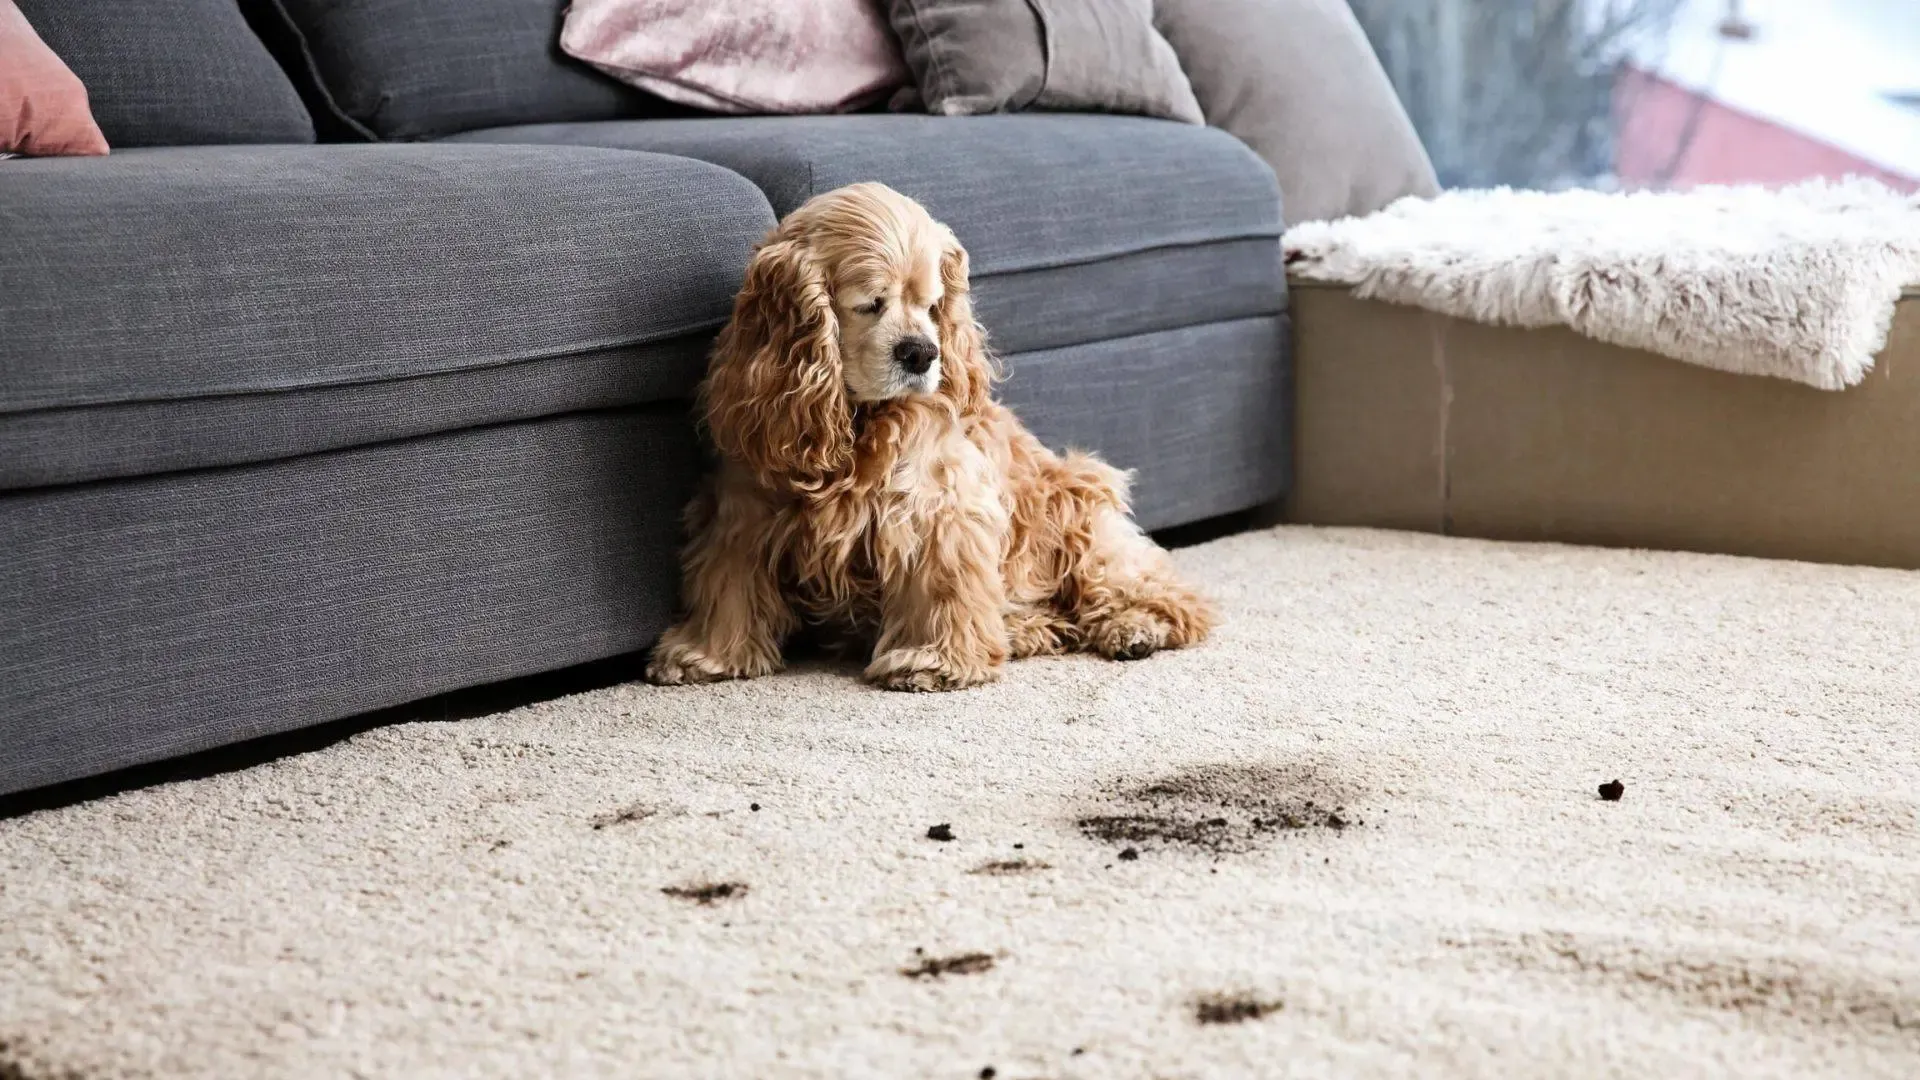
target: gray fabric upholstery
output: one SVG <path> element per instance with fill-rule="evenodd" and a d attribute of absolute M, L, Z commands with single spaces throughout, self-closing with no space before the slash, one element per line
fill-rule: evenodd
<path fill-rule="evenodd" d="M 275 392 L 44 410 L 0 416 L 0 491 L 249 463 L 569 412 L 688 398 L 704 371 L 712 334 L 704 332 L 660 342 L 379 382 Z"/>
<path fill-rule="evenodd" d="M 684 407 L 677 404 L 580 413 L 237 467 L 0 495 L 0 678 L 0 795 L 342 717 L 451 690 L 645 648 L 668 622 L 678 593 L 678 516 L 700 467 Z M 1284 317 L 1260 317 L 1012 357 L 1004 397 L 1053 448 L 1087 447 L 1136 472 L 1135 505 L 1147 527 L 1172 526 L 1274 499 L 1287 482 L 1289 389 Z"/>
<path fill-rule="evenodd" d="M 393 705 L 444 691 L 643 649 L 665 626 L 677 597 L 678 515 L 700 467 L 689 422 L 679 403 L 544 418 L 252 465 L 0 495 L 0 690 L 0 793 L 22 790 Z M 1136 473 L 1135 508 L 1148 527 L 1172 525 L 1259 504 L 1280 494 L 1288 478 L 1290 388 L 1285 318 L 1265 316 L 1013 356 L 1003 396 L 1048 445 L 1089 447 Z"/>
<path fill-rule="evenodd" d="M 1280 206 L 1272 174 L 1247 148 L 1222 132 L 1139 118 L 1029 115 L 949 118 L 867 115 L 632 122 L 520 127 L 468 133 L 451 142 L 508 141 L 627 147 L 696 157 L 737 171 L 758 183 L 782 216 L 816 193 L 861 180 L 881 180 L 922 201 L 956 232 L 971 254 L 979 312 L 998 350 L 1014 352 L 1278 312 L 1284 304 Z"/>
<path fill-rule="evenodd" d="M 512 424 L 260 465 L 0 496 L 0 754 L 1 794 L 382 708 L 463 687 L 643 649 L 665 626 L 678 590 L 679 513 L 696 475 L 697 455 L 682 411 L 661 406 Z"/>
<path fill-rule="evenodd" d="M 1156 528 L 1250 507 L 1280 496 L 1288 480 L 1290 388 L 1278 199 L 1271 170 L 1224 133 L 1129 117 L 860 117 L 569 125 L 494 130 L 463 145 L 159 149 L 88 160 L 10 162 L 0 170 L 0 713 L 0 792 L 25 789 L 647 646 L 668 620 L 677 590 L 678 514 L 699 467 L 685 400 L 755 244 L 782 209 L 851 180 L 880 179 L 922 198 L 973 250 L 978 307 L 1012 371 L 1002 395 L 1049 445 L 1088 447 L 1135 471 L 1140 519 Z"/>
<path fill-rule="evenodd" d="M 1368 214 L 1403 196 L 1430 196 L 1439 189 L 1432 165 L 1409 117 L 1346 0 L 1155 0 L 1155 21 L 1180 57 L 1209 122 L 1243 139 L 1272 166 L 1279 178 L 1291 223 Z"/>
<path fill-rule="evenodd" d="M 1093 262 L 998 274 L 973 274 L 976 313 L 997 352 L 1015 353 L 1241 318 L 1276 314 L 1286 306 L 1283 254 L 1276 239 L 1253 239 L 1156 248 Z"/>
<path fill-rule="evenodd" d="M 21 161 L 0 170 L 0 292 L 8 326 L 0 339 L 0 425 L 9 413 L 357 385 L 622 348 L 709 331 L 725 319 L 751 247 L 773 222 L 764 198 L 743 178 L 698 161 L 615 151 L 481 146 L 330 146 L 146 150 L 104 158 Z M 682 366 L 656 392 L 681 393 Z"/>
<path fill-rule="evenodd" d="M 0 490 L 251 462 L 577 410 L 689 398 L 705 367 L 711 335 L 705 331 L 667 341 L 395 380 L 277 392 L 33 411 L 0 416 Z M 1279 248 L 1272 241 L 1254 240 L 1153 250 L 1094 263 L 981 278 L 975 285 L 976 309 L 997 349 L 1015 354 L 1082 343 L 1089 335 L 1118 338 L 1277 313 L 1284 287 Z M 1160 358 L 1176 382 L 1180 371 L 1208 372 L 1225 382 L 1233 376 L 1214 371 L 1212 357 L 1177 351 Z"/>
<path fill-rule="evenodd" d="M 1153 0 L 887 0 L 889 16 L 917 85 L 919 102 L 930 113 L 952 116 L 1034 109 L 1138 114 L 1197 124 L 1204 122 L 1192 89 L 1172 49 L 1153 25 Z"/>
<path fill-rule="evenodd" d="M 1010 374 L 999 395 L 1043 442 L 1057 450 L 1073 447 L 1095 450 L 1116 466 L 1135 470 L 1134 497 L 1136 516 L 1148 528 L 1168 527 L 1253 507 L 1280 497 L 1290 480 L 1292 391 L 1289 336 L 1284 315 L 1184 327 L 1170 331 L 1016 355 L 1006 359 Z"/>
<path fill-rule="evenodd" d="M 859 181 L 881 181 L 922 202 L 967 243 L 976 272 L 997 273 L 1092 261 L 1158 247 L 1279 235 L 1282 230 L 1277 187 L 1271 170 L 1234 137 L 1217 130 L 1133 117 L 1036 114 L 960 117 L 867 114 L 532 125 L 468 132 L 447 141 L 554 144 L 614 147 L 685 156 L 721 165 L 755 181 L 782 217 L 814 194 Z"/>
<path fill-rule="evenodd" d="M 233 0 L 15 0 L 35 30 L 85 84 L 92 112 L 112 148 L 204 144 L 314 142 L 314 126 L 294 87 L 243 18 Z"/>
<path fill-rule="evenodd" d="M 332 126 L 366 138 L 411 139 L 500 124 L 599 120 L 681 113 L 685 111 L 616 81 L 562 54 L 558 47 L 564 0 L 246 0 L 259 24 L 277 20 L 278 32 L 266 31 L 285 65 L 313 90 L 308 97 L 323 104 Z"/>

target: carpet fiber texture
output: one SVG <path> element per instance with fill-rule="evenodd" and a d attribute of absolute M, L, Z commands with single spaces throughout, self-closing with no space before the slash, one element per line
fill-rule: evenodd
<path fill-rule="evenodd" d="M 1594 339 L 1738 374 L 1774 376 L 1833 391 L 1861 382 L 1885 345 L 1902 288 L 1920 285 L 1920 195 L 1903 195 L 1869 180 L 1838 182 L 1813 181 L 1774 191 L 1756 187 L 1704 187 L 1680 194 L 1453 190 L 1431 200 L 1405 198 L 1372 216 L 1297 225 L 1285 237 L 1289 270 L 1308 278 L 1353 286 L 1356 294 L 1486 323 L 1530 327 L 1563 325 Z"/>
<path fill-rule="evenodd" d="M 1079 657 L 1015 664 L 999 685 L 955 695 L 889 695 L 828 667 L 713 688 L 615 687 L 475 721 L 397 725 L 273 764 L 0 821 L 0 1077 L 623 1077 L 1920 1076 L 1920 574 L 1702 556 L 1509 545 L 1365 531 L 1277 530 L 1179 551 L 1181 566 L 1221 600 L 1227 622 L 1207 646 L 1126 666 Z"/>

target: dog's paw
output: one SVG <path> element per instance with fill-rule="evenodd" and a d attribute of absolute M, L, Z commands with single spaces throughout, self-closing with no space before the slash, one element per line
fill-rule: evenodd
<path fill-rule="evenodd" d="M 696 646 L 682 643 L 670 644 L 663 643 L 651 657 L 645 671 L 647 682 L 663 686 L 701 684 L 734 679 L 750 678 L 773 673 L 779 665 L 763 660 L 753 660 L 729 662 L 714 657 Z"/>
<path fill-rule="evenodd" d="M 1056 655 L 1070 651 L 1079 644 L 1077 628 L 1049 612 L 1021 612 L 1009 617 L 1007 621 L 1008 644 L 1010 657 L 1016 659 L 1047 655 Z"/>
<path fill-rule="evenodd" d="M 950 691 L 986 684 L 999 678 L 998 667 L 984 663 L 967 663 L 930 648 L 901 648 L 888 651 L 875 658 L 865 672 L 869 682 L 890 690 L 914 692 Z"/>
<path fill-rule="evenodd" d="M 1120 611 L 1103 620 L 1090 634 L 1090 642 L 1097 652 L 1111 659 L 1125 661 L 1143 659 L 1168 646 L 1173 629 L 1165 620 L 1147 611 L 1134 609 Z"/>

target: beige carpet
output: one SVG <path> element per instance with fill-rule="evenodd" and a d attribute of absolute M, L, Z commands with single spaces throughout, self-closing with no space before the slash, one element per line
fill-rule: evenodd
<path fill-rule="evenodd" d="M 1127 666 L 1080 659 L 1017 664 L 1002 685 L 957 696 L 886 695 L 830 669 L 717 688 L 618 687 L 479 721 L 399 726 L 264 767 L 0 823 L 0 1077 L 921 1077 L 1580 1076 L 1920 1076 L 1920 574 L 1692 556 L 1490 544 L 1385 533 L 1285 530 L 1183 551 L 1179 561 L 1222 599 L 1230 621 L 1210 646 Z M 1595 786 L 1619 777 L 1625 798 L 1601 802 Z"/>

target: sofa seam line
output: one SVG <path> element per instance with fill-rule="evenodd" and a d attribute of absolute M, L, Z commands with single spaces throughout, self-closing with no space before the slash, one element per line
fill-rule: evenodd
<path fill-rule="evenodd" d="M 1010 361 L 1040 353 L 1057 352 L 1153 337 L 1201 328 L 1232 326 L 1238 324 L 1285 319 L 1287 312 L 1283 308 L 1274 311 L 1187 323 L 1128 334 L 1116 335 L 1076 342 L 1025 349 L 1016 352 L 996 353 L 1001 359 Z"/>
<path fill-rule="evenodd" d="M 442 370 L 308 383 L 294 386 L 241 388 L 177 395 L 129 398 L 60 405 L 43 405 L 13 410 L 0 409 L 0 425 L 12 418 L 39 414 L 130 406 L 167 404 L 386 385 L 421 379 L 497 370 L 522 364 L 556 361 L 666 342 L 719 329 L 728 321 L 723 317 L 658 335 L 593 344 L 587 346 L 501 359 Z"/>
<path fill-rule="evenodd" d="M 1179 240 L 1116 251 L 1111 253 L 1043 262 L 974 274 L 976 279 L 989 278 L 1057 269 L 1070 269 L 1152 253 L 1221 246 L 1265 240 L 1281 241 L 1282 233 L 1230 235 L 1198 240 Z"/>

